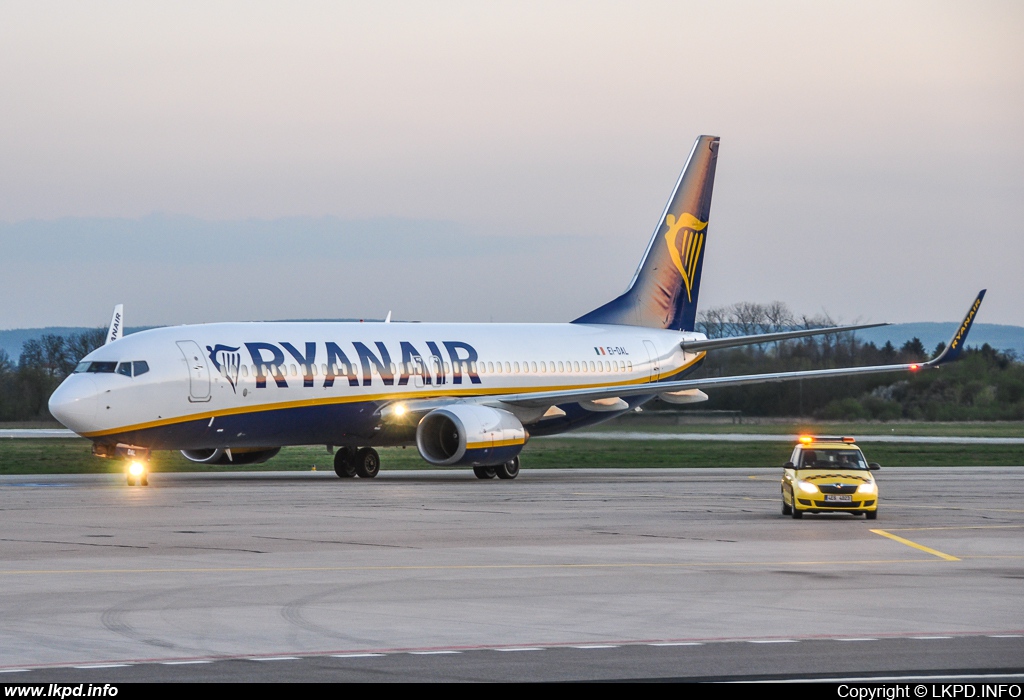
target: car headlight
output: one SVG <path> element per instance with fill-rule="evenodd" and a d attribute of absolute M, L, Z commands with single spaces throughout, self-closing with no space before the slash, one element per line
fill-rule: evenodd
<path fill-rule="evenodd" d="M 800 490 L 805 493 L 810 494 L 818 493 L 818 489 L 815 485 L 810 483 L 806 481 L 798 481 L 797 485 Z"/>
<path fill-rule="evenodd" d="M 873 483 L 863 483 L 857 488 L 857 493 L 866 494 L 871 494 L 876 492 L 876 485 Z"/>

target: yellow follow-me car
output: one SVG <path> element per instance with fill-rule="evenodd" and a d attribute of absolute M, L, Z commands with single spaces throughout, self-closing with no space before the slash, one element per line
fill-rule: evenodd
<path fill-rule="evenodd" d="M 852 437 L 803 436 L 794 448 L 790 461 L 786 463 L 781 483 L 782 499 L 782 514 L 798 519 L 806 512 L 848 512 L 854 515 L 864 514 L 867 519 L 876 519 L 878 510 L 878 488 L 872 473 L 881 467 L 876 463 L 868 463 Z"/>

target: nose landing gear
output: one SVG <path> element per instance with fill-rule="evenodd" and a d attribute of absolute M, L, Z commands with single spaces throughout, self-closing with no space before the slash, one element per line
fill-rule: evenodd
<path fill-rule="evenodd" d="M 132 486 L 137 484 L 141 486 L 148 486 L 148 467 L 145 462 L 137 461 L 131 461 L 127 467 L 126 474 L 127 485 Z"/>

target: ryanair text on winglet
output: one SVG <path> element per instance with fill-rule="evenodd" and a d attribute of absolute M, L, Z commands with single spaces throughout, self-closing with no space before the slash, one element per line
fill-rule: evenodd
<path fill-rule="evenodd" d="M 951 348 L 956 349 L 964 335 L 965 335 L 970 327 L 974 317 L 983 299 L 979 296 L 975 301 L 971 309 L 965 318 L 956 335 L 951 342 Z"/>

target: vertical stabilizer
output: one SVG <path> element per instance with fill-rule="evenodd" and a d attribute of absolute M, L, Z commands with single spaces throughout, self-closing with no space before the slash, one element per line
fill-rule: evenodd
<path fill-rule="evenodd" d="M 707 237 L 712 193 L 720 138 L 713 136 L 700 136 L 696 141 L 637 271 L 627 291 L 617 298 L 577 319 L 573 323 L 614 324 L 680 330 L 694 330 L 697 301 Z"/>

